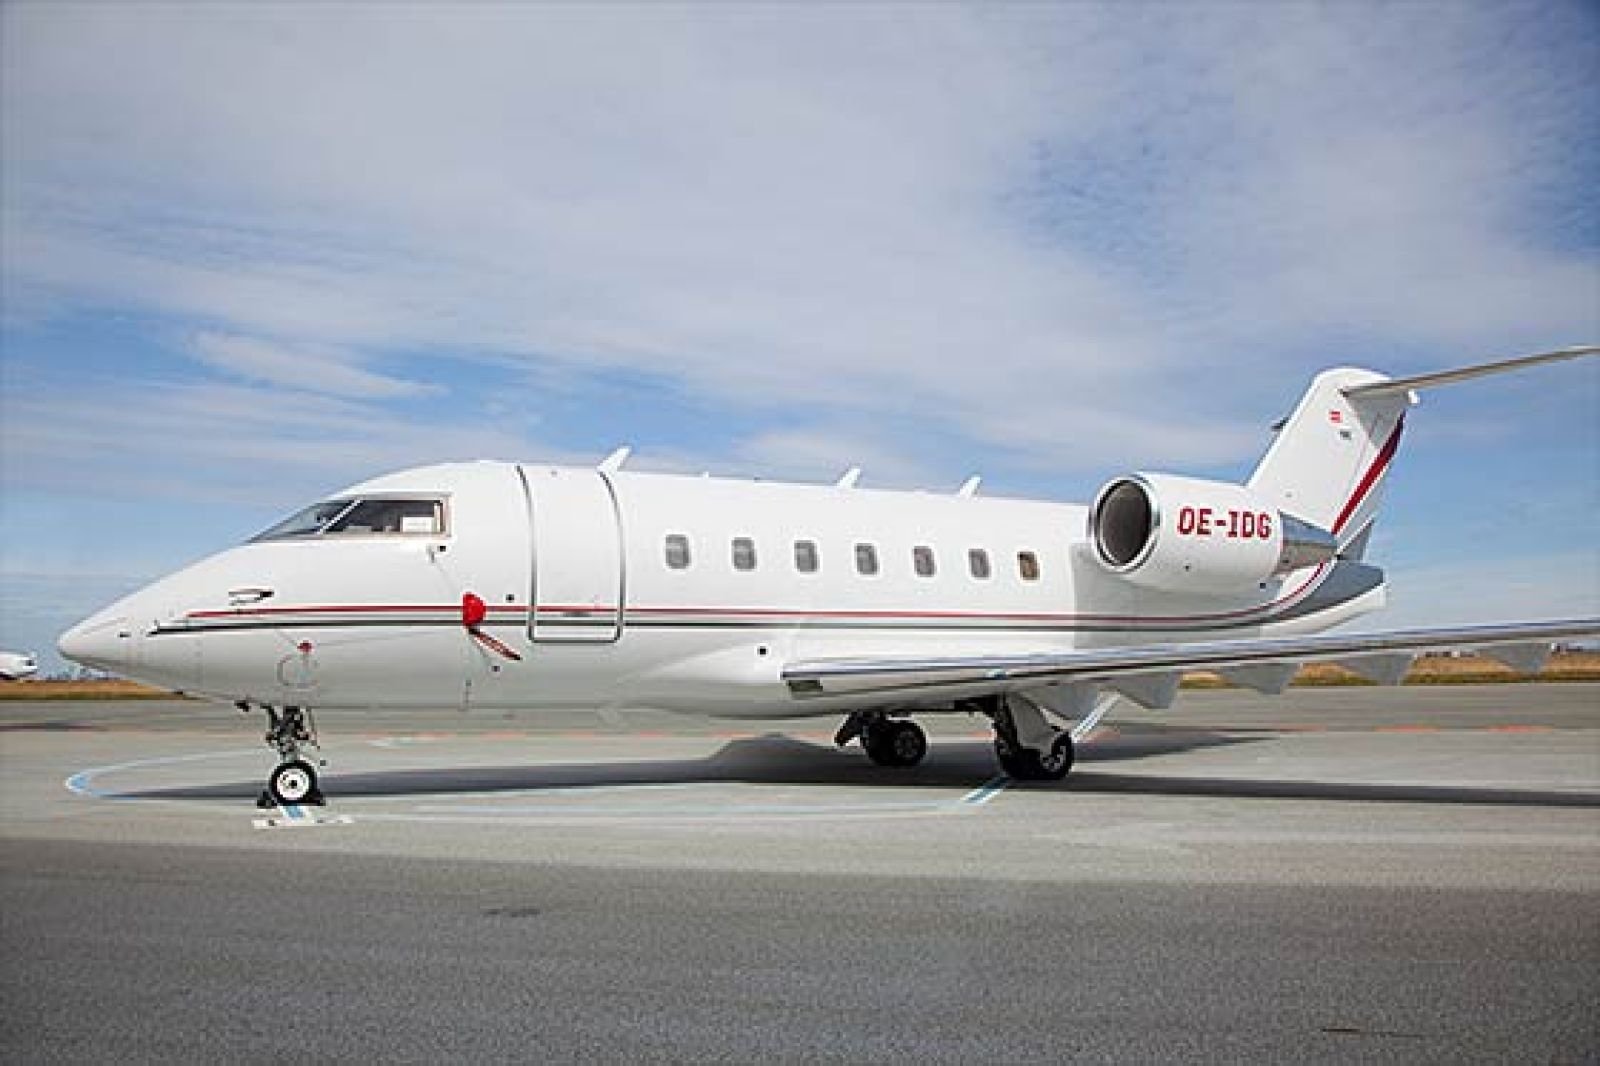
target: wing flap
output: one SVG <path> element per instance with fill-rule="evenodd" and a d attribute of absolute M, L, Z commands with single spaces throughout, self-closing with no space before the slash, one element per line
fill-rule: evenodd
<path fill-rule="evenodd" d="M 1212 641 L 1025 655 L 828 659 L 794 662 L 781 673 L 795 696 L 925 694 L 932 690 L 964 695 L 1017 691 L 1043 684 L 1094 683 L 1118 691 L 1147 706 L 1161 706 L 1165 688 L 1187 671 L 1208 669 L 1250 676 L 1253 668 L 1333 660 L 1375 680 L 1398 681 L 1417 653 L 1461 648 L 1479 650 L 1513 666 L 1539 663 L 1554 643 L 1600 636 L 1600 618 L 1564 621 L 1392 631 L 1379 633 Z M 1257 671 L 1253 676 L 1262 681 L 1272 680 L 1272 674 Z M 1536 662 L 1527 649 L 1536 649 L 1541 657 Z"/>
<path fill-rule="evenodd" d="M 1176 698 L 1183 671 L 1173 670 L 1157 672 L 1132 672 L 1113 679 L 1108 685 L 1111 689 L 1149 710 L 1163 710 L 1169 708 Z"/>
<path fill-rule="evenodd" d="M 1483 654 L 1519 673 L 1534 673 L 1541 669 L 1551 653 L 1551 646 L 1543 643 L 1532 643 L 1528 644 L 1508 644 L 1483 649 Z"/>
<path fill-rule="evenodd" d="M 1286 689 L 1299 669 L 1298 661 L 1232 666 L 1218 671 L 1228 681 L 1266 695 L 1279 695 Z"/>
<path fill-rule="evenodd" d="M 1336 664 L 1368 680 L 1380 685 L 1397 685 L 1404 679 L 1416 657 L 1410 653 L 1382 653 L 1377 654 L 1342 657 L 1333 660 Z"/>

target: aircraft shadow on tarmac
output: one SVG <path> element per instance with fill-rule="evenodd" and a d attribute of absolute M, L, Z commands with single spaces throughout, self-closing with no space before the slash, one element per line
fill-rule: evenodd
<path fill-rule="evenodd" d="M 803 786 L 905 787 L 966 791 L 992 779 L 996 771 L 991 745 L 985 742 L 937 740 L 923 764 L 911 770 L 890 770 L 874 766 L 856 751 L 845 751 L 775 733 L 732 741 L 707 757 L 690 759 L 457 767 L 329 774 L 324 783 L 330 798 L 419 797 L 656 785 L 731 783 Z M 1599 808 L 1600 796 L 1593 794 L 1470 786 L 1249 779 L 1101 772 L 1096 765 L 1266 740 L 1274 734 L 1226 734 L 1186 729 L 1166 729 L 1117 734 L 1079 747 L 1076 771 L 1062 783 L 1028 783 L 1022 787 L 1098 794 Z M 124 799 L 253 799 L 261 792 L 259 780 L 122 792 Z"/>
<path fill-rule="evenodd" d="M 443 766 L 439 768 L 326 774 L 322 783 L 330 798 L 421 796 L 677 784 L 738 783 L 752 784 L 920 788 L 967 791 L 993 779 L 998 772 L 991 744 L 982 741 L 935 739 L 924 762 L 914 769 L 887 769 L 873 765 L 856 749 L 843 750 L 779 734 L 733 740 L 704 758 L 497 766 Z M 1120 735 L 1078 746 L 1078 766 L 1250 742 L 1259 739 L 1192 730 L 1175 730 L 1131 736 Z M 171 799 L 255 798 L 262 788 L 259 780 L 215 784 L 143 789 L 118 793 L 122 798 Z M 1043 787 L 1067 788 L 1077 780 L 1076 776 L 1061 784 Z"/>
<path fill-rule="evenodd" d="M 1600 794 L 1446 785 L 1430 785 L 1164 776 L 1088 773 L 1074 776 L 1070 781 L 1071 791 L 1082 793 L 1234 798 L 1289 799 L 1432 804 L 1600 808 Z"/>

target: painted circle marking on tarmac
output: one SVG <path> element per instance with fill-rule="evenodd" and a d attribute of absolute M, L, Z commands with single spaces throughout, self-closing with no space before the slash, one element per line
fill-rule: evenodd
<path fill-rule="evenodd" d="M 670 792 L 697 793 L 730 785 L 725 781 L 575 785 L 486 791 L 474 790 L 455 794 L 452 802 L 442 802 L 436 793 L 430 801 L 421 794 L 360 797 L 364 803 L 416 803 L 414 810 L 402 812 L 362 811 L 361 820 L 496 824 L 573 822 L 751 821 L 849 817 L 886 817 L 960 813 L 983 807 L 1003 792 L 1012 780 L 1000 774 L 958 795 L 932 799 L 833 803 L 711 802 L 701 800 L 687 804 L 619 804 L 562 802 L 568 799 Z M 115 790 L 96 783 L 100 778 L 159 767 L 240 758 L 261 759 L 261 751 L 236 749 L 140 759 L 84 769 L 63 780 L 64 788 L 86 798 L 124 802 L 180 803 L 191 809 L 234 812 L 234 805 Z M 380 739 L 371 744 L 386 747 Z"/>
<path fill-rule="evenodd" d="M 160 798 L 106 790 L 92 784 L 99 776 L 157 766 L 248 756 L 259 758 L 260 752 L 255 749 L 196 753 L 183 755 L 156 757 L 85 769 L 67 778 L 62 785 L 73 793 L 99 799 L 152 801 Z"/>

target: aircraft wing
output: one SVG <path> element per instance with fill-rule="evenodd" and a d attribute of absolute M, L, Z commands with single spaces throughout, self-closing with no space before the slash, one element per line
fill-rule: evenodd
<path fill-rule="evenodd" d="M 1239 639 L 1024 655 L 820 659 L 790 663 L 781 674 L 797 698 L 859 694 L 878 703 L 898 698 L 916 701 L 946 695 L 956 699 L 1066 685 L 1091 694 L 1102 688 L 1114 690 L 1149 708 L 1169 706 L 1183 672 L 1213 670 L 1238 684 L 1266 693 L 1281 692 L 1305 661 L 1333 661 L 1380 683 L 1398 683 L 1418 653 L 1471 648 L 1525 673 L 1539 669 L 1555 643 L 1600 636 L 1600 618 L 1563 621 L 1280 638 Z"/>

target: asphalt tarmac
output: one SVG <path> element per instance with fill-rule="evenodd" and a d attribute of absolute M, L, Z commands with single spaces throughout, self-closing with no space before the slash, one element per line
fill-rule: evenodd
<path fill-rule="evenodd" d="M 1186 693 L 1173 712 L 1114 711 L 1063 785 L 1018 785 L 998 776 L 979 721 L 929 718 L 932 753 L 916 771 L 885 771 L 829 744 L 832 721 L 747 725 L 656 716 L 511 718 L 433 714 L 323 715 L 327 807 L 258 812 L 253 801 L 270 761 L 258 718 L 193 703 L 0 703 L 0 1054 L 8 1061 L 424 1060 L 1231 1061 L 1600 1061 L 1600 685 L 1298 690 L 1276 701 L 1232 692 Z"/>

